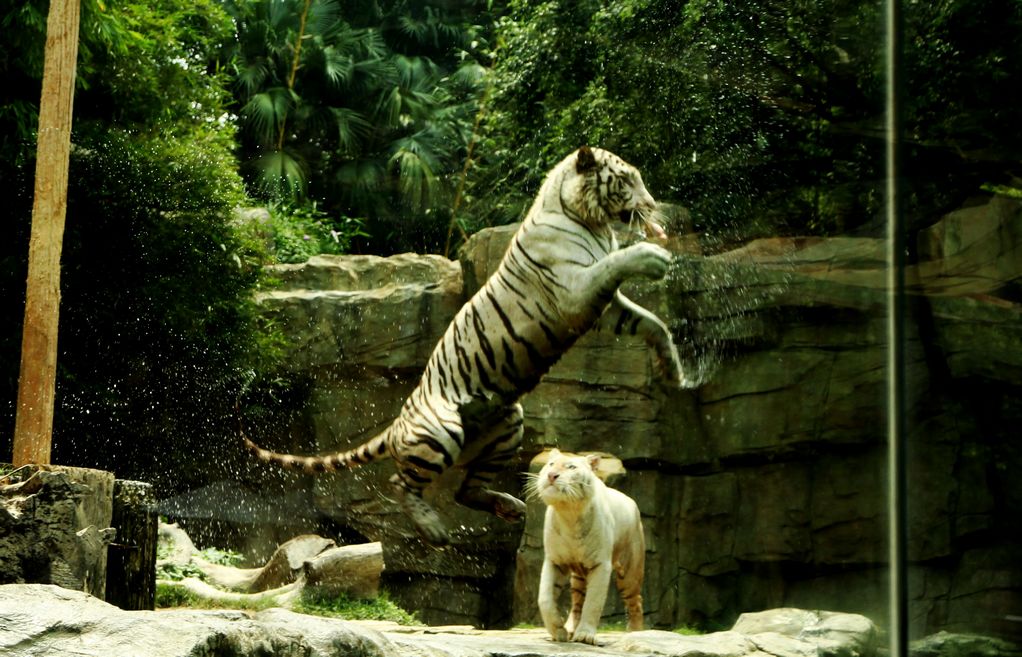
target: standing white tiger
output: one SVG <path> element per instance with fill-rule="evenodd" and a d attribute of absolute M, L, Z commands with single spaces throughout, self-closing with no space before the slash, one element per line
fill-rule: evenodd
<path fill-rule="evenodd" d="M 640 513 L 635 502 L 626 495 L 605 485 L 594 472 L 600 460 L 598 455 L 582 456 L 567 455 L 554 448 L 540 472 L 528 480 L 528 491 L 547 505 L 543 534 L 544 558 L 538 596 L 538 605 L 545 627 L 555 641 L 572 641 L 595 644 L 596 632 L 606 599 L 612 571 L 626 608 L 629 631 L 641 630 L 643 626 L 641 589 L 644 575 L 645 543 Z M 558 609 L 557 600 L 570 577 L 572 607 L 567 622 Z"/>
<path fill-rule="evenodd" d="M 249 451 L 262 460 L 310 473 L 350 468 L 388 456 L 396 461 L 398 472 L 390 479 L 398 500 L 424 540 L 437 546 L 450 541 L 438 513 L 422 499 L 422 491 L 450 466 L 464 467 L 467 473 L 455 498 L 463 505 L 492 513 L 510 522 L 521 518 L 526 506 L 516 498 L 488 487 L 518 450 L 522 434 L 522 409 L 516 400 L 530 390 L 572 344 L 596 324 L 616 332 L 642 336 L 653 349 L 661 372 L 670 385 L 681 385 L 681 370 L 675 348 L 664 323 L 617 291 L 624 279 L 634 276 L 663 278 L 672 259 L 668 250 L 644 241 L 619 250 L 611 225 L 614 221 L 638 222 L 643 229 L 663 236 L 663 230 L 654 220 L 655 204 L 635 168 L 605 150 L 581 147 L 549 171 L 537 197 L 494 274 L 454 318 L 432 354 L 419 383 L 390 427 L 359 447 L 336 454 L 308 457 L 270 452 L 245 439 Z"/>

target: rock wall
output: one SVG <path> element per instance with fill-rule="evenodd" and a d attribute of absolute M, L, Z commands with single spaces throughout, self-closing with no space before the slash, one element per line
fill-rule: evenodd
<path fill-rule="evenodd" d="M 115 529 L 111 527 L 115 479 L 113 474 L 105 471 L 63 466 L 30 466 L 14 469 L 0 478 L 0 584 L 21 583 L 45 583 L 85 592 L 101 599 L 105 598 L 107 567 L 107 546 L 115 537 Z"/>
<path fill-rule="evenodd" d="M 788 606 L 862 613 L 882 622 L 886 614 L 886 331 L 884 246 L 881 240 L 849 238 L 782 238 L 758 241 L 721 255 L 701 256 L 695 235 L 675 240 L 678 260 L 663 283 L 629 283 L 628 294 L 666 319 L 684 355 L 693 388 L 667 391 L 656 382 L 645 347 L 632 339 L 585 336 L 525 399 L 526 435 L 520 465 L 500 483 L 515 492 L 534 457 L 547 447 L 614 454 L 628 471 L 610 482 L 636 499 L 643 513 L 648 549 L 645 600 L 648 626 L 728 627 L 741 612 Z M 1022 486 L 1012 474 L 1022 463 L 1016 428 L 1022 418 L 1022 306 L 1018 304 L 1022 271 L 1022 211 L 1018 202 L 997 198 L 952 214 L 918 237 L 917 263 L 906 273 L 911 293 L 908 332 L 911 607 L 914 634 L 944 629 L 1012 633 L 1011 615 L 1022 609 L 1022 573 L 1016 564 L 1022 537 L 1013 517 L 1022 503 Z M 358 444 L 394 418 L 449 319 L 499 261 L 513 227 L 483 231 L 468 241 L 459 265 L 433 256 L 319 258 L 280 269 L 281 288 L 263 297 L 264 310 L 292 337 L 293 363 L 313 380 L 307 427 L 272 444 L 276 448 L 326 451 Z M 385 547 L 385 584 L 398 600 L 423 611 L 424 621 L 491 626 L 538 619 L 534 601 L 541 559 L 541 509 L 533 504 L 524 525 L 516 527 L 451 504 L 452 480 L 433 493 L 450 526 L 458 528 L 453 546 L 438 552 L 423 547 L 386 497 L 391 468 L 384 464 L 307 481 L 320 511 Z M 620 602 L 612 596 L 606 613 L 621 616 Z"/>

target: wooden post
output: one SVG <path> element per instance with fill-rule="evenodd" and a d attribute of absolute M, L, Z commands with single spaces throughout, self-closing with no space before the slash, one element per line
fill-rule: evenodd
<path fill-rule="evenodd" d="M 66 212 L 71 124 L 79 30 L 80 0 L 51 0 L 48 17 L 37 147 L 37 156 L 17 410 L 13 447 L 13 464 L 19 466 L 29 463 L 48 464 L 50 460 L 60 294 L 60 259 Z"/>
<path fill-rule="evenodd" d="M 158 538 L 158 516 L 155 509 L 155 496 L 150 484 L 136 481 L 115 480 L 113 490 L 111 523 L 116 531 L 116 538 L 108 548 L 106 579 L 106 601 L 126 610 L 153 610 L 155 603 L 156 556 Z"/>

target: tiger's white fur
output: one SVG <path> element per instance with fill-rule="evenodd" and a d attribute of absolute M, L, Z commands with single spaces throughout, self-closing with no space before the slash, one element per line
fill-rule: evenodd
<path fill-rule="evenodd" d="M 519 448 L 522 434 L 522 410 L 518 402 L 579 337 L 599 323 L 600 328 L 640 335 L 653 349 L 660 370 L 669 385 L 681 385 L 681 369 L 673 343 L 664 323 L 617 291 L 621 283 L 629 277 L 663 278 L 672 259 L 669 251 L 645 241 L 619 249 L 611 224 L 617 221 L 638 222 L 644 229 L 664 235 L 655 220 L 656 206 L 636 169 L 608 151 L 582 147 L 554 167 L 548 174 L 532 206 L 494 274 L 455 317 L 432 353 L 419 383 L 390 427 L 360 446 L 342 453 L 320 456 L 300 456 L 270 452 L 244 438 L 248 449 L 261 460 L 311 473 L 350 468 L 388 456 L 396 461 L 398 472 L 390 479 L 398 500 L 424 540 L 435 545 L 447 544 L 449 535 L 436 511 L 422 499 L 422 491 L 449 467 L 458 466 L 468 471 L 456 498 L 461 503 L 511 521 L 520 519 L 526 507 L 518 498 L 488 488 L 497 473 L 504 469 Z"/>
<path fill-rule="evenodd" d="M 643 626 L 641 591 L 644 573 L 645 545 L 640 513 L 635 502 L 625 494 L 606 486 L 595 473 L 600 459 L 599 455 L 581 456 L 565 454 L 554 448 L 540 472 L 528 480 L 527 491 L 547 504 L 543 534 L 544 558 L 538 596 L 538 605 L 545 627 L 555 641 L 572 641 L 595 644 L 597 627 L 605 604 L 612 571 L 616 576 L 616 583 L 626 607 L 629 631 L 641 630 Z M 570 577 L 572 607 L 567 622 L 558 609 L 557 600 Z"/>

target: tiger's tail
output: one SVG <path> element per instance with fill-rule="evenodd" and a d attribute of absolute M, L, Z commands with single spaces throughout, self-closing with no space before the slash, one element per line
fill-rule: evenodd
<path fill-rule="evenodd" d="M 306 456 L 275 452 L 261 447 L 252 441 L 242 430 L 241 436 L 248 451 L 261 461 L 274 464 L 289 470 L 299 471 L 308 474 L 316 474 L 354 468 L 389 456 L 388 444 L 391 429 L 388 428 L 366 442 L 347 451 L 324 455 Z"/>

